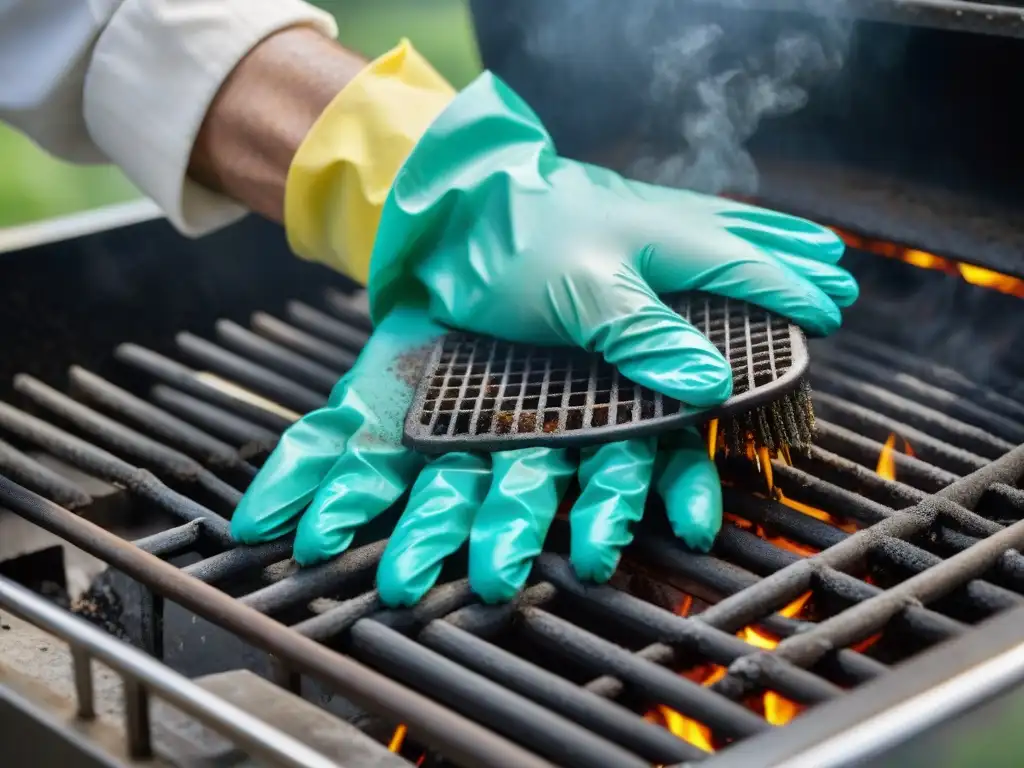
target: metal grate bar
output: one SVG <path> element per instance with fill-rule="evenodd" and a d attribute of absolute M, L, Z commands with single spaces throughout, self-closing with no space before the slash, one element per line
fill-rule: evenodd
<path fill-rule="evenodd" d="M 179 570 L 97 526 L 0 476 L 0 502 L 35 524 L 77 545 L 144 583 L 158 583 L 161 594 L 287 661 L 303 672 L 320 680 L 371 711 L 405 723 L 443 750 L 450 759 L 468 767 L 496 760 L 523 767 L 550 768 L 548 763 L 474 723 L 453 713 L 430 700 L 295 632 L 251 609 L 212 587 L 186 576 Z"/>
<path fill-rule="evenodd" d="M 1024 404 L 998 393 L 967 378 L 960 372 L 931 362 L 918 356 L 845 330 L 832 339 L 836 349 L 843 349 L 862 360 L 875 360 L 882 364 L 883 371 L 887 366 L 890 373 L 888 378 L 877 383 L 892 382 L 892 372 L 897 371 L 914 376 L 923 381 L 930 381 L 947 391 L 984 407 L 992 413 L 1001 415 L 1024 425 Z"/>
<path fill-rule="evenodd" d="M 216 468 L 236 470 L 248 477 L 255 476 L 255 468 L 240 457 L 236 449 L 186 422 L 160 409 L 90 372 L 74 365 L 69 372 L 69 381 L 73 391 L 119 417 L 128 419 L 148 429 L 157 437 L 176 445 L 187 453 Z"/>
<path fill-rule="evenodd" d="M 287 303 L 286 315 L 290 321 L 323 338 L 340 345 L 345 349 L 357 352 L 365 345 L 369 338 L 369 334 L 365 331 L 345 324 L 302 302 L 295 301 Z"/>
<path fill-rule="evenodd" d="M 287 536 L 275 541 L 253 546 L 239 547 L 225 551 L 206 559 L 183 568 L 184 573 L 208 584 L 217 584 L 256 568 L 261 569 L 285 560 L 290 556 L 294 542 L 292 536 Z"/>
<path fill-rule="evenodd" d="M 996 412 L 970 398 L 955 394 L 906 373 L 894 374 L 892 367 L 872 363 L 863 359 L 854 360 L 834 349 L 822 347 L 815 358 L 815 369 L 846 376 L 853 376 L 871 382 L 873 386 L 881 386 L 903 399 L 917 404 L 939 409 L 948 416 L 975 427 L 1014 445 L 1024 443 L 1024 422 L 1018 422 L 1001 412 Z"/>
<path fill-rule="evenodd" d="M 457 709 L 466 710 L 465 699 L 473 700 L 473 716 L 500 732 L 514 735 L 529 732 L 536 748 L 558 761 L 559 765 L 589 768 L 596 765 L 646 768 L 649 764 L 615 744 L 467 669 L 378 622 L 364 619 L 354 625 L 350 634 L 354 646 L 365 656 L 405 681 L 430 691 L 432 695 Z"/>
<path fill-rule="evenodd" d="M 275 583 L 242 597 L 240 601 L 248 607 L 265 614 L 271 615 L 307 603 L 315 597 L 336 593 L 352 583 L 371 576 L 383 553 L 386 541 L 379 541 L 353 550 L 348 550 L 340 556 L 323 564 L 299 570 L 290 563 L 286 563 L 287 569 L 281 571 L 281 578 Z"/>
<path fill-rule="evenodd" d="M 868 408 L 848 402 L 819 388 L 813 394 L 816 416 L 881 442 L 890 434 L 897 432 L 914 446 L 915 454 L 929 463 L 960 475 L 966 475 L 988 464 L 987 460 L 978 455 L 949 444 L 932 436 L 925 431 L 920 430 L 878 413 Z"/>
<path fill-rule="evenodd" d="M 16 391 L 65 420 L 92 437 L 104 442 L 111 448 L 180 481 L 192 483 L 224 504 L 227 510 L 232 510 L 241 498 L 242 493 L 219 478 L 201 464 L 187 456 L 114 421 L 73 400 L 60 392 L 29 376 L 20 375 L 15 377 L 14 386 Z"/>
<path fill-rule="evenodd" d="M 258 312 L 251 317 L 251 327 L 259 334 L 285 347 L 291 348 L 338 371 L 346 371 L 354 364 L 356 355 L 331 344 L 313 335 L 300 330 L 266 313 Z"/>
<path fill-rule="evenodd" d="M 293 377 L 305 385 L 325 394 L 329 394 L 344 371 L 337 369 L 332 369 L 311 360 L 275 342 L 262 337 L 229 320 L 219 320 L 215 326 L 216 336 L 222 343 L 238 352 L 281 372 Z"/>
<path fill-rule="evenodd" d="M 360 330 L 372 332 L 373 327 L 369 312 L 369 301 L 367 292 L 362 290 L 350 294 L 346 294 L 332 288 L 327 288 L 324 293 L 324 298 L 329 310 L 346 324 Z"/>
<path fill-rule="evenodd" d="M 116 348 L 114 355 L 118 360 L 150 374 L 179 390 L 229 409 L 248 419 L 275 430 L 279 433 L 284 431 L 293 421 L 277 413 L 258 406 L 220 390 L 201 378 L 198 372 L 159 354 L 134 344 L 122 344 Z"/>
<path fill-rule="evenodd" d="M 811 381 L 817 387 L 826 387 L 833 396 L 892 416 L 904 424 L 914 427 L 950 444 L 957 445 L 989 459 L 995 459 L 1013 448 L 1014 444 L 997 437 L 982 429 L 951 417 L 939 411 L 903 397 L 885 388 L 864 382 L 834 371 L 817 367 L 811 372 Z"/>
<path fill-rule="evenodd" d="M 280 434 L 264 428 L 235 415 L 164 385 L 157 385 L 152 388 L 150 394 L 154 401 L 171 411 L 201 425 L 210 431 L 243 446 L 239 453 L 244 455 L 247 445 L 253 453 L 257 447 L 268 452 L 276 443 Z"/>
<path fill-rule="evenodd" d="M 816 418 L 815 445 L 835 455 L 842 455 L 869 468 L 875 465 L 884 447 L 883 443 L 834 424 L 821 418 Z M 961 475 L 944 470 L 918 458 L 898 451 L 891 453 L 896 474 L 904 482 L 927 493 L 934 493 L 958 479 Z"/>
<path fill-rule="evenodd" d="M 140 549 L 158 557 L 164 558 L 175 555 L 190 549 L 202 538 L 202 520 L 194 520 L 179 526 L 165 530 L 144 538 L 135 540 L 133 544 Z"/>
<path fill-rule="evenodd" d="M 197 336 L 182 332 L 175 337 L 179 349 L 194 360 L 209 368 L 215 373 L 220 373 L 241 383 L 285 406 L 303 412 L 317 409 L 326 402 L 326 394 L 316 392 L 266 368 L 249 361 Z"/>
<path fill-rule="evenodd" d="M 172 515 L 186 521 L 202 518 L 206 521 L 210 535 L 223 546 L 230 546 L 232 542 L 227 521 L 219 515 L 185 496 L 171 490 L 150 473 L 131 465 L 109 453 L 0 401 L 0 428 L 17 435 L 22 439 L 37 444 L 57 456 L 105 480 L 121 483 L 143 498 L 153 502 Z"/>
<path fill-rule="evenodd" d="M 701 750 L 676 737 L 660 726 L 644 720 L 625 708 L 604 699 L 485 641 L 447 621 L 434 621 L 418 634 L 417 639 L 440 653 L 495 680 L 511 690 L 515 690 L 553 710 L 557 711 L 597 733 L 602 733 L 647 760 L 657 763 L 702 759 L 705 755 Z"/>
<path fill-rule="evenodd" d="M 42 494 L 69 509 L 76 509 L 88 507 L 94 499 L 77 485 L 1 440 L 0 441 L 0 474 L 7 476 Z"/>

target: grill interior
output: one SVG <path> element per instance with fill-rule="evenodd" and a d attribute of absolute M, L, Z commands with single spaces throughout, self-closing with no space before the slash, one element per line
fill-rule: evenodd
<path fill-rule="evenodd" d="M 564 766 L 617 766 L 727 760 L 730 752 L 774 730 L 763 694 L 782 696 L 804 719 L 945 640 L 973 631 L 988 618 L 1024 604 L 1024 490 L 1024 407 L 1006 392 L 888 344 L 875 335 L 848 331 L 810 344 L 817 438 L 808 455 L 768 461 L 734 459 L 721 463 L 727 520 L 711 554 L 694 554 L 666 533 L 658 509 L 651 508 L 611 585 L 580 584 L 568 563 L 568 522 L 556 519 L 527 589 L 513 605 L 486 606 L 473 599 L 458 557 L 446 570 L 442 583 L 415 610 L 384 610 L 373 590 L 373 574 L 395 515 L 386 516 L 341 558 L 303 571 L 289 561 L 290 540 L 254 547 L 233 547 L 226 520 L 275 439 L 299 413 L 319 406 L 369 334 L 364 306 L 340 285 L 324 289 L 322 272 L 290 261 L 287 274 L 303 300 L 251 296 L 235 305 L 210 303 L 207 311 L 232 310 L 219 322 L 198 317 L 192 330 L 176 334 L 154 331 L 144 315 L 119 330 L 133 341 L 101 350 L 65 348 L 45 358 L 6 356 L 6 364 L 21 367 L 0 410 L 0 506 L 116 566 L 99 577 L 96 594 L 115 594 L 92 617 L 190 677 L 245 666 L 304 696 L 387 744 L 400 724 L 408 725 L 401 754 L 413 764 L 518 765 L 522 748 Z M 672 732 L 668 711 L 700 725 L 716 756 Z M 870 301 L 862 301 L 851 327 L 869 328 Z M 103 247 L 93 240 L 80 248 L 81 267 Z M 174 578 L 154 567 L 154 556 L 179 568 Z M 892 436 L 889 470 L 880 473 L 880 456 Z M 251 253 L 236 257 L 239 270 L 252 270 Z M 83 362 L 55 373 L 53 359 Z M 111 316 L 126 311 L 123 298 L 107 307 Z M 121 539 L 88 526 L 89 520 L 122 534 Z M 144 227 L 137 234 L 144 242 L 160 233 Z M 714 681 L 696 672 L 722 667 Z M 79 323 L 92 309 L 79 303 Z M 186 245 L 164 238 L 172 251 Z"/>
<path fill-rule="evenodd" d="M 752 305 L 706 294 L 680 294 L 666 298 L 666 303 L 703 333 L 721 351 L 733 371 L 734 390 L 728 401 L 712 409 L 696 409 L 632 383 L 599 356 L 572 349 L 528 346 L 465 333 L 451 333 L 440 339 L 425 368 L 405 425 L 406 442 L 422 451 L 499 450 L 537 444 L 580 445 L 657 434 L 671 428 L 705 424 L 712 419 L 723 419 L 722 434 L 726 444 L 739 454 L 748 432 L 759 436 L 768 448 L 809 445 L 814 422 L 806 386 L 800 386 L 808 364 L 805 339 L 800 329 Z"/>

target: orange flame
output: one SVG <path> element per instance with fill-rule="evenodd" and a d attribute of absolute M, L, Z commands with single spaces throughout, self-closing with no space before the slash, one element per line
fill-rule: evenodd
<path fill-rule="evenodd" d="M 890 258 L 896 259 L 920 268 L 937 270 L 959 278 L 971 284 L 1024 299 L 1024 280 L 973 265 L 944 258 L 931 253 L 906 247 L 890 242 L 867 238 L 842 230 L 833 228 L 848 246 Z"/>
<path fill-rule="evenodd" d="M 853 521 L 839 518 L 813 506 L 789 499 L 774 484 L 771 453 L 765 448 L 755 448 L 751 442 L 747 447 L 747 457 L 754 462 L 765 479 L 769 493 L 780 502 L 802 513 L 836 526 L 852 534 L 858 529 Z M 716 748 L 713 735 L 707 726 L 664 705 L 657 705 L 645 714 L 645 719 L 660 724 L 678 737 L 711 754 Z M 800 714 L 804 707 L 772 691 L 766 691 L 757 699 L 746 703 L 773 725 L 784 725 Z M 776 545 L 804 556 L 814 555 L 818 550 L 773 534 L 748 520 L 726 512 L 726 518 L 739 527 L 749 530 Z M 878 457 L 877 474 L 894 481 L 896 472 L 893 454 L 898 439 L 902 440 L 903 453 L 913 456 L 909 442 L 891 433 Z M 780 640 L 755 626 L 748 626 L 736 634 L 744 641 L 760 649 L 773 650 Z M 685 677 L 710 687 L 726 674 L 726 668 L 716 665 L 703 665 L 682 673 Z M 812 593 L 807 592 L 778 612 L 788 618 L 800 618 L 807 607 Z M 718 447 L 716 421 L 709 425 L 708 444 L 709 453 L 713 458 Z M 693 605 L 692 597 L 685 594 L 676 611 L 683 616 L 689 615 Z M 874 635 L 852 646 L 858 652 L 864 652 L 879 639 L 880 635 Z M 782 451 L 775 458 L 791 465 L 788 452 Z"/>
<path fill-rule="evenodd" d="M 399 724 L 396 728 L 392 736 L 388 745 L 388 750 L 393 753 L 397 754 L 401 752 L 407 733 L 407 726 L 404 724 Z M 420 756 L 415 764 L 417 766 L 422 766 L 425 761 L 427 755 L 424 751 Z"/>
<path fill-rule="evenodd" d="M 907 442 L 905 438 L 898 437 L 896 433 L 890 433 L 879 456 L 876 468 L 876 473 L 887 480 L 895 481 L 896 477 L 894 450 L 898 439 L 902 441 L 904 454 L 910 456 L 914 455 L 911 445 Z"/>

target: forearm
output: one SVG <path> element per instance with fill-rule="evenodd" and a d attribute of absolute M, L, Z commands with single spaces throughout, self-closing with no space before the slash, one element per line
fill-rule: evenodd
<path fill-rule="evenodd" d="M 189 176 L 204 186 L 233 198 L 252 210 L 279 222 L 283 220 L 285 184 L 289 167 L 298 147 L 327 105 L 366 65 L 366 60 L 314 30 L 295 26 L 274 34 L 255 47 L 239 64 L 223 84 L 207 112 L 194 145 L 189 166 Z"/>

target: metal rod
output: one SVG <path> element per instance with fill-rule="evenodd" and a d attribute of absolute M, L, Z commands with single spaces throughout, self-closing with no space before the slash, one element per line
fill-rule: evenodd
<path fill-rule="evenodd" d="M 892 371 L 894 367 L 922 380 L 935 382 L 945 389 L 971 401 L 983 405 L 991 411 L 1024 424 L 1024 404 L 996 392 L 969 379 L 958 371 L 938 365 L 931 361 L 904 350 L 881 343 L 876 339 L 863 337 L 846 329 L 843 334 L 832 339 L 832 345 L 837 349 L 844 349 L 854 357 L 862 359 L 874 359 L 884 364 L 885 370 Z M 816 349 L 825 347 L 817 344 Z M 893 380 L 891 374 L 887 381 Z"/>
<path fill-rule="evenodd" d="M 369 303 L 367 291 L 362 290 L 352 294 L 346 294 L 331 288 L 327 288 L 324 297 L 330 311 L 349 325 L 368 332 L 372 332 L 373 327 L 369 312 Z"/>
<path fill-rule="evenodd" d="M 127 727 L 134 757 L 148 757 L 151 752 L 149 733 L 148 690 L 184 712 L 193 716 L 257 756 L 272 759 L 273 764 L 298 768 L 338 768 L 336 764 L 298 741 L 204 689 L 138 650 L 114 638 L 79 618 L 5 578 L 0 577 L 0 604 L 29 622 L 69 643 L 74 657 L 75 652 L 94 657 L 124 677 Z"/>
<path fill-rule="evenodd" d="M 119 416 L 129 419 L 149 432 L 175 445 L 188 454 L 211 466 L 237 470 L 250 477 L 255 475 L 255 469 L 241 458 L 235 448 L 177 417 L 77 366 L 72 366 L 69 372 L 69 381 L 73 390 Z"/>
<path fill-rule="evenodd" d="M 816 418 L 815 445 L 836 454 L 841 454 L 866 466 L 875 465 L 884 448 L 884 443 L 832 423 L 823 418 Z M 958 479 L 961 475 L 944 470 L 915 456 L 911 456 L 901 452 L 891 452 L 897 477 L 927 493 L 934 493 Z"/>
<path fill-rule="evenodd" d="M 232 509 L 241 498 L 241 492 L 219 478 L 197 461 L 182 453 L 121 424 L 93 410 L 30 376 L 20 374 L 14 377 L 14 389 L 34 402 L 73 424 L 79 429 L 113 449 L 143 463 L 161 473 L 179 480 L 196 484 Z"/>
<path fill-rule="evenodd" d="M 125 726 L 128 743 L 129 754 L 136 759 L 146 759 L 152 757 L 151 726 L 148 693 L 144 685 L 135 679 L 125 676 L 123 683 L 123 694 L 125 705 Z"/>
<path fill-rule="evenodd" d="M 209 535 L 216 541 L 225 545 L 232 543 L 227 521 L 219 515 L 189 498 L 170 489 L 150 473 L 131 465 L 110 453 L 26 413 L 0 402 L 0 427 L 40 446 L 57 456 L 105 480 L 119 482 L 138 495 L 156 504 L 166 511 L 184 521 L 189 521 L 200 518 L 204 519 Z"/>
<path fill-rule="evenodd" d="M 347 371 L 354 363 L 356 358 L 355 354 L 296 328 L 272 316 L 262 312 L 257 312 L 250 318 L 251 327 L 258 333 L 282 345 L 296 350 L 306 356 L 320 361 L 337 371 Z"/>
<path fill-rule="evenodd" d="M 118 346 L 113 353 L 117 359 L 147 373 L 176 388 L 201 399 L 225 408 L 273 430 L 279 435 L 292 423 L 290 419 L 246 400 L 240 399 L 204 381 L 196 371 L 155 352 L 134 344 L 127 343 Z"/>
<path fill-rule="evenodd" d="M 242 384 L 284 406 L 302 412 L 315 410 L 326 403 L 326 395 L 307 388 L 261 365 L 257 364 L 190 333 L 182 332 L 175 337 L 178 348 L 187 355 L 212 371 Z"/>
<path fill-rule="evenodd" d="M 198 542 L 202 533 L 202 521 L 197 519 L 178 526 L 134 541 L 134 545 L 146 552 L 163 558 L 189 549 Z"/>
<path fill-rule="evenodd" d="M 215 584 L 256 568 L 260 569 L 288 558 L 292 552 L 293 536 L 287 536 L 268 543 L 250 546 L 238 546 L 185 567 L 181 570 L 189 576 L 209 584 Z"/>
<path fill-rule="evenodd" d="M 293 301 L 286 306 L 286 315 L 292 322 L 349 350 L 357 353 L 365 345 L 369 337 L 367 333 L 337 320 L 301 302 Z"/>
<path fill-rule="evenodd" d="M 430 691 L 450 706 L 456 707 L 493 728 L 516 738 L 529 733 L 531 746 L 565 766 L 588 768 L 595 766 L 629 766 L 647 768 L 648 763 L 611 742 L 461 666 L 375 621 L 363 619 L 355 624 L 350 633 L 356 651 L 374 660 L 375 664 L 419 687 Z M 493 757 L 487 764 L 506 764 Z"/>
<path fill-rule="evenodd" d="M 825 643 L 831 643 L 831 647 L 845 646 L 868 637 L 883 626 L 896 614 L 919 602 L 927 603 L 936 599 L 988 570 L 1007 549 L 1024 546 L 1024 519 L 923 572 L 820 623 L 805 633 L 782 640 L 776 653 L 806 667 L 819 658 Z M 937 505 L 938 500 L 929 500 L 922 505 Z"/>
<path fill-rule="evenodd" d="M 719 695 L 673 671 L 639 658 L 625 649 L 587 632 L 567 621 L 538 608 L 526 608 L 521 613 L 524 631 L 548 649 L 600 671 L 607 670 L 643 693 L 650 700 L 662 703 L 709 726 L 715 731 L 731 738 L 745 737 L 768 730 L 772 726 L 745 707 Z"/>
<path fill-rule="evenodd" d="M 241 603 L 261 613 L 270 615 L 306 603 L 314 598 L 335 593 L 354 581 L 368 578 L 375 570 L 387 542 L 385 540 L 372 543 L 344 553 L 340 556 L 323 564 L 295 571 L 275 583 L 240 598 Z"/>
<path fill-rule="evenodd" d="M 23 484 L 31 489 L 44 495 L 54 502 L 71 509 L 84 509 L 92 503 L 93 499 L 84 489 L 0 439 L 0 472 Z"/>
<path fill-rule="evenodd" d="M 94 698 L 94 689 L 90 655 L 84 648 L 72 645 L 70 651 L 72 660 L 76 693 L 78 707 L 77 714 L 80 719 L 90 720 L 95 717 Z"/>
<path fill-rule="evenodd" d="M 703 751 L 678 738 L 665 729 L 562 678 L 466 632 L 445 621 L 433 621 L 417 635 L 417 640 L 437 651 L 527 697 L 610 739 L 654 763 L 702 759 Z"/>
<path fill-rule="evenodd" d="M 959 396 L 905 372 L 894 374 L 892 367 L 874 363 L 859 356 L 855 357 L 823 346 L 815 358 L 816 370 L 826 370 L 854 376 L 865 382 L 884 387 L 893 395 L 920 405 L 937 409 L 948 416 L 985 431 L 998 438 L 1013 444 L 1024 443 L 1024 422 L 1015 421 L 1004 413 L 993 412 L 971 398 Z"/>
<path fill-rule="evenodd" d="M 202 426 L 210 431 L 235 442 L 244 446 L 251 445 L 268 452 L 277 442 L 279 434 L 226 411 L 218 407 L 163 385 L 155 385 L 149 393 L 155 402 L 189 420 Z"/>
<path fill-rule="evenodd" d="M 576 579 L 569 564 L 557 556 L 546 554 L 542 556 L 536 568 L 543 577 L 551 580 L 564 593 L 572 595 L 579 605 L 597 614 L 602 621 L 612 621 L 650 637 L 656 637 L 662 642 L 643 649 L 641 657 L 659 664 L 674 662 L 676 653 L 668 643 L 687 653 L 699 655 L 700 659 L 727 667 L 759 650 L 739 638 L 702 622 L 697 618 L 687 618 L 668 612 L 626 593 L 609 587 L 584 585 Z M 800 703 L 809 704 L 828 700 L 841 694 L 840 688 L 811 673 L 783 660 L 764 670 L 764 685 Z M 594 682 L 586 686 L 592 690 L 603 690 L 609 686 L 609 681 Z"/>
<path fill-rule="evenodd" d="M 831 370 L 815 367 L 810 374 L 812 383 L 828 391 L 831 395 L 893 417 L 902 423 L 918 429 L 951 445 L 963 446 L 965 450 L 971 451 L 989 459 L 995 459 L 1013 448 L 1014 444 L 991 434 L 985 430 L 951 417 L 940 411 L 901 396 L 888 389 L 865 382 Z"/>
<path fill-rule="evenodd" d="M 332 370 L 268 339 L 264 338 L 229 320 L 219 320 L 214 327 L 219 340 L 239 353 L 260 363 L 295 378 L 305 385 L 325 394 L 329 393 L 342 375 L 342 371 Z"/>
<path fill-rule="evenodd" d="M 527 768 L 545 766 L 549 764 L 518 746 L 397 683 L 293 631 L 210 586 L 187 576 L 171 565 L 140 550 L 110 533 L 0 476 L 0 503 L 23 517 L 158 590 L 165 597 L 184 606 L 213 623 L 282 658 L 299 671 L 327 683 L 361 707 L 407 726 L 427 743 L 443 751 L 449 759 L 461 765 L 474 766 L 495 762 Z"/>
<path fill-rule="evenodd" d="M 884 441 L 889 433 L 897 432 L 914 446 L 916 454 L 930 463 L 961 475 L 966 475 L 986 465 L 988 461 L 980 456 L 935 438 L 923 431 L 889 418 L 870 409 L 848 402 L 841 397 L 831 395 L 827 390 L 815 389 L 813 396 L 815 414 L 832 423 L 840 425 L 862 435 Z"/>

